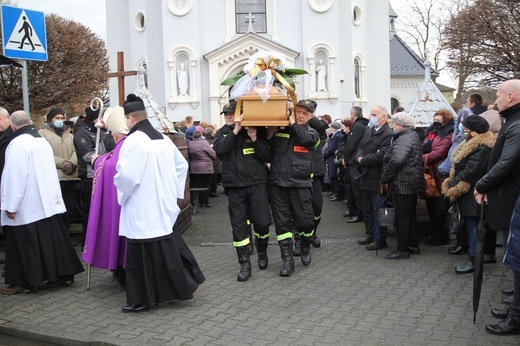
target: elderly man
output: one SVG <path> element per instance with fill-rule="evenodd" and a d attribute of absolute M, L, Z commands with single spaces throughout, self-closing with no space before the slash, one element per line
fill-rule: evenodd
<path fill-rule="evenodd" d="M 10 120 L 13 131 L 12 138 L 6 152 L 6 160 L 1 182 L 1 222 L 6 234 L 6 256 L 5 281 L 10 286 L 1 288 L 2 293 L 8 295 L 29 291 L 33 288 L 41 286 L 47 281 L 47 285 L 53 287 L 74 282 L 74 275 L 84 270 L 68 235 L 58 215 L 66 211 L 62 197 L 57 174 L 54 163 L 52 149 L 46 140 L 38 134 L 28 114 L 22 110 L 13 113 Z"/>
<path fill-rule="evenodd" d="M 114 178 L 117 191 L 118 202 L 121 206 L 120 227 L 119 234 L 127 238 L 126 281 L 127 305 L 122 308 L 123 312 L 141 312 L 165 301 L 191 299 L 197 288 L 205 279 L 193 255 L 178 232 L 173 228 L 180 210 L 177 204 L 177 198 L 183 199 L 188 168 L 188 163 L 170 139 L 156 131 L 150 122 L 142 99 L 133 94 L 129 94 L 123 106 L 129 134 L 122 145 L 116 167 L 117 173 Z"/>
<path fill-rule="evenodd" d="M 300 236 L 301 240 L 301 263 L 306 266 L 311 264 L 310 244 L 313 235 L 314 223 L 312 203 L 312 153 L 319 139 L 319 135 L 317 131 L 311 128 L 308 124 L 314 110 L 313 102 L 309 100 L 300 100 L 295 107 L 294 113 L 290 115 L 289 120 L 290 126 L 283 129 L 271 126 L 268 130 L 267 138 L 271 140 L 272 155 L 269 179 L 271 208 L 275 225 L 278 242 L 280 246 L 283 263 L 279 276 L 290 276 L 295 270 L 292 249 L 292 237 L 293 227 Z"/>
<path fill-rule="evenodd" d="M 270 161 L 271 155 L 270 149 L 266 139 L 266 133 L 254 127 L 244 128 L 239 123 L 235 123 L 234 118 L 236 103 L 232 102 L 225 105 L 221 114 L 224 114 L 225 125 L 219 129 L 214 139 L 213 148 L 222 161 L 222 184 L 225 188 L 228 199 L 228 210 L 233 232 L 233 244 L 236 249 L 241 268 L 237 278 L 239 282 L 247 281 L 251 275 L 249 226 L 248 219 L 254 224 L 254 230 L 258 255 L 258 265 L 261 270 L 266 269 L 268 264 L 267 251 L 269 236 L 269 227 L 271 223 L 267 183 L 267 172 L 266 163 Z"/>
<path fill-rule="evenodd" d="M 376 215 L 374 211 L 378 206 L 378 193 L 380 186 L 380 178 L 382 173 L 383 159 L 390 147 L 393 134 L 387 122 L 388 112 L 386 108 L 378 105 L 372 108 L 370 122 L 372 126 L 367 130 L 361 143 L 357 154 L 356 159 L 363 173 L 361 180 L 361 189 L 363 192 L 363 220 L 365 224 L 366 232 L 366 237 L 358 241 L 358 245 L 366 245 L 366 250 L 374 250 L 388 247 L 386 240 L 386 227 L 379 227 L 377 223 Z M 374 242 L 376 235 L 377 228 L 379 228 L 380 238 L 378 243 Z"/>
<path fill-rule="evenodd" d="M 512 214 L 520 189 L 520 150 L 517 150 L 520 146 L 520 80 L 516 79 L 504 82 L 497 90 L 495 105 L 501 115 L 505 120 L 492 150 L 488 166 L 488 172 L 476 183 L 474 192 L 476 200 L 480 204 L 486 199 L 488 203 L 487 214 L 487 221 L 490 229 L 501 230 L 504 246 L 507 245 Z M 509 266 L 513 269 L 514 281 L 514 293 L 510 307 L 504 310 L 492 309 L 492 315 L 499 318 L 504 318 L 503 322 L 493 325 L 486 325 L 486 332 L 499 335 L 520 333 L 520 267 Z"/>

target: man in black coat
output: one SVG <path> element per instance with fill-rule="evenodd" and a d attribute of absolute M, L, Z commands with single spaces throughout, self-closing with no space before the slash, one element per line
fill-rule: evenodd
<path fill-rule="evenodd" d="M 359 165 L 356 161 L 356 155 L 362 140 L 368 127 L 369 120 L 363 117 L 362 107 L 354 106 L 350 112 L 351 119 L 354 123 L 347 135 L 348 139 L 344 149 L 344 159 L 347 169 L 347 174 L 351 184 L 347 184 L 347 203 L 349 211 L 349 215 L 346 220 L 349 223 L 353 223 L 362 221 L 362 210 L 363 194 L 361 188 L 361 177 L 358 169 Z"/>
<path fill-rule="evenodd" d="M 500 230 L 502 234 L 504 247 L 507 246 L 511 218 L 516 201 L 519 195 L 520 185 L 520 79 L 505 81 L 498 89 L 495 104 L 498 108 L 500 114 L 505 120 L 497 138 L 489 160 L 488 171 L 476 184 L 474 194 L 479 205 L 486 199 L 488 203 L 487 214 L 487 222 L 491 229 Z M 492 313 L 495 317 L 506 318 L 499 324 L 486 326 L 486 332 L 500 335 L 520 333 L 520 272 L 513 271 L 515 287 L 511 306 L 505 310 L 492 309 Z"/>
<path fill-rule="evenodd" d="M 375 210 L 378 206 L 378 196 L 384 156 L 390 147 L 393 134 L 387 122 L 388 112 L 386 108 L 382 106 L 375 106 L 371 111 L 371 119 L 370 117 L 371 128 L 367 130 L 359 148 L 356 158 L 357 162 L 361 167 L 363 174 L 361 178 L 361 189 L 363 193 L 363 219 L 366 229 L 366 238 L 357 241 L 359 245 L 366 245 L 366 250 L 374 250 L 388 247 L 386 240 L 386 227 L 379 227 L 377 223 Z M 376 231 L 379 231 L 380 235 L 378 244 L 376 244 Z"/>

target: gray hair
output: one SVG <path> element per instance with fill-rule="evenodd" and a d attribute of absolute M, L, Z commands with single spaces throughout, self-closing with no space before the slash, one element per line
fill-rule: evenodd
<path fill-rule="evenodd" d="M 363 116 L 363 112 L 361 107 L 357 106 L 353 106 L 350 111 L 351 114 L 356 114 L 354 115 L 358 118 L 362 118 Z"/>
<path fill-rule="evenodd" d="M 12 114 L 10 118 L 10 123 L 17 129 L 21 127 L 26 125 L 30 125 L 33 123 L 29 115 L 29 114 L 22 110 L 12 113 Z"/>
<path fill-rule="evenodd" d="M 1 107 L 0 108 L 0 116 L 7 117 L 9 117 L 9 113 L 5 108 Z"/>
<path fill-rule="evenodd" d="M 389 115 L 388 111 L 386 107 L 380 105 L 376 105 L 376 107 L 378 107 L 381 113 L 387 116 Z"/>

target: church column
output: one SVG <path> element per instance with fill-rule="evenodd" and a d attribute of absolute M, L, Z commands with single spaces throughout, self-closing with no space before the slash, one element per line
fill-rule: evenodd
<path fill-rule="evenodd" d="M 309 57 L 308 59 L 309 69 L 310 75 L 309 73 L 310 79 L 309 98 L 313 100 L 316 96 L 316 82 L 315 63 L 315 58 L 313 57 Z"/>
<path fill-rule="evenodd" d="M 277 31 L 277 22 L 278 18 L 277 13 L 277 0 L 273 0 L 271 1 L 267 1 L 267 13 L 268 17 L 267 18 L 269 22 L 269 19 L 272 23 L 272 32 L 271 37 L 273 41 L 279 42 L 280 40 Z M 269 23 L 268 26 L 269 28 Z"/>
<path fill-rule="evenodd" d="M 329 72 L 327 76 L 328 80 L 329 94 L 329 98 L 332 104 L 334 104 L 335 103 L 337 99 L 337 95 L 335 89 L 335 57 L 330 57 L 329 55 L 328 60 L 328 70 Z"/>
<path fill-rule="evenodd" d="M 175 99 L 176 94 L 177 96 L 178 94 L 177 80 L 176 69 L 176 64 L 175 60 L 171 60 L 167 62 L 169 63 L 168 64 L 170 75 L 170 85 L 169 102 L 170 108 L 174 109 L 176 104 L 171 102 Z"/>
<path fill-rule="evenodd" d="M 190 59 L 189 80 L 189 90 L 190 102 L 192 103 L 192 107 L 195 109 L 196 108 L 198 103 L 198 99 L 196 93 L 197 88 L 196 85 L 197 78 L 196 77 L 196 70 L 197 60 L 195 59 Z"/>

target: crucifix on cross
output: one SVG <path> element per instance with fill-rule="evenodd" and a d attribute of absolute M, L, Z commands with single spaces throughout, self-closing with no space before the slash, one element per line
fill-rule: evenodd
<path fill-rule="evenodd" d="M 137 75 L 137 71 L 124 71 L 124 52 L 117 52 L 117 72 L 113 72 L 106 75 L 110 78 L 116 77 L 118 81 L 118 89 L 119 101 L 119 105 L 122 106 L 125 100 L 125 93 L 124 78 L 127 76 Z"/>

